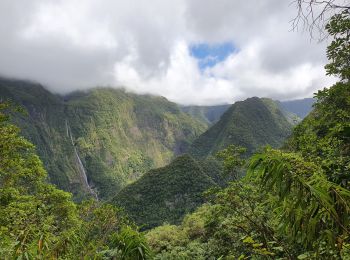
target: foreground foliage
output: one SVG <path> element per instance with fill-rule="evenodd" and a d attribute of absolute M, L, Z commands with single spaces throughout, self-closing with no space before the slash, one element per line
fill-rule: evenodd
<path fill-rule="evenodd" d="M 274 259 L 278 258 L 287 259 L 333 259 L 349 257 L 350 241 L 349 237 L 350 231 L 350 191 L 328 180 L 321 167 L 314 163 L 305 161 L 300 154 L 267 149 L 261 153 L 256 155 L 251 159 L 247 176 L 241 180 L 230 183 L 229 187 L 219 190 L 213 190 L 207 194 L 212 198 L 209 204 L 204 205 L 194 213 L 187 216 L 180 226 L 165 225 L 149 231 L 146 237 L 151 247 L 156 252 L 156 259 L 233 259 Z"/>

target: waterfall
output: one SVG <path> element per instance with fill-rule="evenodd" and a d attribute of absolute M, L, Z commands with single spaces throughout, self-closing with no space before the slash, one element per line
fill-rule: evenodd
<path fill-rule="evenodd" d="M 97 193 L 90 187 L 87 177 L 86 172 L 86 171 L 82 162 L 80 158 L 79 154 L 75 145 L 74 142 L 70 127 L 68 124 L 67 119 L 66 122 L 66 127 L 67 137 L 70 138 L 74 151 L 75 155 L 77 161 L 80 174 L 83 180 L 86 187 L 90 194 L 94 196 L 97 201 L 98 199 Z"/>

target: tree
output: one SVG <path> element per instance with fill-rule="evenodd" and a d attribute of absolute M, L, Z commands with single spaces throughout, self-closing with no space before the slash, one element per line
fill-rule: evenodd
<path fill-rule="evenodd" d="M 332 17 L 326 28 L 329 33 L 335 38 L 327 48 L 327 53 L 330 63 L 326 66 L 327 74 L 339 77 L 341 80 L 331 87 L 318 91 L 315 95 L 317 100 L 314 106 L 314 111 L 300 124 L 295 128 L 292 136 L 288 142 L 289 149 L 292 151 L 298 151 L 305 157 L 321 166 L 326 175 L 329 180 L 345 187 L 350 188 L 350 176 L 349 172 L 350 158 L 350 84 L 349 80 L 350 66 L 350 13 L 346 11 Z"/>
<path fill-rule="evenodd" d="M 327 32 L 333 37 L 332 43 L 328 46 L 327 51 L 327 56 L 330 61 L 330 63 L 326 65 L 327 74 L 336 76 L 340 78 L 343 83 L 349 83 L 350 79 L 350 9 L 338 14 L 334 15 L 330 20 L 326 27 Z"/>
<path fill-rule="evenodd" d="M 72 243 L 74 230 L 79 221 L 77 218 L 76 207 L 71 198 L 71 194 L 64 192 L 45 182 L 46 176 L 46 172 L 43 167 L 42 163 L 35 153 L 34 146 L 29 142 L 19 135 L 20 130 L 9 122 L 9 111 L 11 108 L 10 104 L 2 102 L 0 106 L 0 217 L 0 255 L 6 258 L 15 258 L 19 257 L 34 258 L 34 256 L 47 257 L 52 257 L 57 255 L 66 250 L 68 244 Z"/>
<path fill-rule="evenodd" d="M 225 175 L 236 180 L 239 178 L 242 171 L 242 167 L 245 165 L 246 161 L 242 157 L 242 156 L 246 151 L 247 149 L 243 147 L 234 145 L 229 145 L 227 148 L 220 151 L 216 154 L 216 156 L 219 160 L 223 161 L 223 171 Z"/>

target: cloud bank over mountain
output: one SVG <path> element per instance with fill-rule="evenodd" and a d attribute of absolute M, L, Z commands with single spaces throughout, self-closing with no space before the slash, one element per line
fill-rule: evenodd
<path fill-rule="evenodd" d="M 22 1 L 2 0 L 0 4 L 0 75 L 33 80 L 43 83 L 50 89 L 59 93 L 66 93 L 74 90 L 107 85 L 115 87 L 123 86 L 136 93 L 150 93 L 164 96 L 173 101 L 184 104 L 209 104 L 228 103 L 252 96 L 265 96 L 278 99 L 290 99 L 311 96 L 316 90 L 330 85 L 333 79 L 324 76 L 325 72 L 323 68 L 327 61 L 325 53 L 326 41 L 319 43 L 310 39 L 309 33 L 291 31 L 290 21 L 296 14 L 296 10 L 289 0 L 244 1 L 220 0 L 215 1 L 183 0 L 168 1 L 158 0 L 143 1 L 99 0 L 45 0 Z M 200 57 L 194 51 L 194 46 L 204 46 Z M 216 46 L 228 46 L 229 52 L 225 49 L 218 54 Z"/>

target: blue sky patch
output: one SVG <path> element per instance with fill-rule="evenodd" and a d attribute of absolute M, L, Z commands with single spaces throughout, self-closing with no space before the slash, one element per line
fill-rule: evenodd
<path fill-rule="evenodd" d="M 203 43 L 192 45 L 190 47 L 190 54 L 198 60 L 198 65 L 201 70 L 203 70 L 208 67 L 212 67 L 226 59 L 227 57 L 235 51 L 235 49 L 234 45 L 230 42 L 224 42 L 226 43 L 214 44 L 209 44 Z"/>

